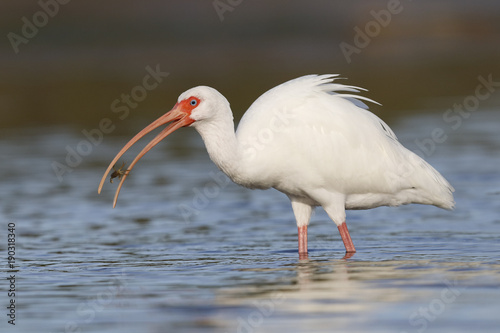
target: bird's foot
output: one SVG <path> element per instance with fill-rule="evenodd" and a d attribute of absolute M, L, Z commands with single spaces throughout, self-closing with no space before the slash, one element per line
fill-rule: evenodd
<path fill-rule="evenodd" d="M 348 259 L 352 257 L 355 253 L 355 251 L 353 252 L 346 252 L 343 258 L 341 259 Z"/>
<path fill-rule="evenodd" d="M 299 260 L 305 260 L 309 259 L 308 254 L 308 252 L 299 252 Z"/>

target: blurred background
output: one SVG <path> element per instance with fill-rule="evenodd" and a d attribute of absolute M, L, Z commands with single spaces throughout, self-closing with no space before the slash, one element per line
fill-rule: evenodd
<path fill-rule="evenodd" d="M 0 46 L 0 128 L 47 125 L 63 125 L 79 131 L 86 126 L 95 126 L 101 118 L 117 116 L 109 111 L 112 101 L 142 82 L 146 66 L 159 67 L 170 75 L 140 103 L 126 122 L 142 117 L 151 120 L 171 107 L 179 94 L 190 87 L 202 84 L 213 86 L 225 95 L 231 103 L 237 119 L 261 93 L 286 80 L 307 74 L 338 73 L 347 78 L 346 82 L 369 89 L 367 95 L 381 103 L 384 108 L 373 108 L 384 120 L 408 112 L 442 110 L 451 107 L 450 100 L 473 93 L 478 75 L 500 77 L 500 3 L 496 1 L 437 0 L 402 1 L 384 26 L 377 23 L 372 12 L 388 11 L 388 1 L 238 1 L 200 1 L 161 0 L 139 1 L 68 1 L 62 5 L 54 0 L 38 1 L 9 1 L 0 3 L 0 30 L 3 36 Z M 355 27 L 364 31 L 368 24 L 372 37 L 347 59 L 340 45 L 345 42 L 355 48 Z M 24 18 L 40 26 L 32 38 L 27 38 L 13 47 L 13 33 L 23 38 Z M 115 133 L 128 132 L 121 123 Z M 40 10 L 53 15 L 43 15 Z"/>

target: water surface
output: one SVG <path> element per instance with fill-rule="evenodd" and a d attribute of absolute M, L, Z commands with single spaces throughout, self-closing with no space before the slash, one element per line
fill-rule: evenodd
<path fill-rule="evenodd" d="M 228 182 L 210 161 L 197 134 L 187 129 L 155 148 L 138 164 L 124 186 L 116 209 L 111 209 L 113 192 L 117 185 L 106 183 L 102 196 L 97 196 L 97 184 L 107 164 L 129 138 L 125 136 L 107 137 L 59 181 L 52 168 L 52 162 L 64 163 L 67 145 L 75 148 L 84 136 L 60 127 L 4 131 L 0 134 L 1 252 L 6 253 L 7 224 L 16 223 L 16 270 L 16 328 L 7 323 L 5 306 L 8 302 L 6 283 L 0 284 L 2 309 L 1 332 L 328 332 L 497 332 L 500 325 L 500 216 L 500 136 L 498 130 L 499 111 L 476 112 L 456 130 L 448 127 L 439 114 L 410 116 L 391 124 L 401 141 L 412 150 L 419 150 L 416 142 L 429 136 L 433 128 L 441 126 L 449 137 L 425 157 L 455 186 L 456 209 L 451 212 L 432 207 L 416 205 L 348 212 L 347 221 L 358 252 L 351 258 L 344 260 L 343 246 L 336 228 L 323 211 L 317 210 L 309 229 L 309 260 L 298 260 L 296 228 L 289 200 L 277 191 L 250 191 Z M 5 264 L 2 275 L 8 275 Z M 124 161 L 131 161 L 133 152 Z"/>

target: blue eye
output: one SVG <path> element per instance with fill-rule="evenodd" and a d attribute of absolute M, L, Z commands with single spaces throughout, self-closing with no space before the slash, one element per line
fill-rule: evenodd
<path fill-rule="evenodd" d="M 192 106 L 196 106 L 198 102 L 196 101 L 198 100 L 192 99 L 190 102 L 190 103 Z"/>

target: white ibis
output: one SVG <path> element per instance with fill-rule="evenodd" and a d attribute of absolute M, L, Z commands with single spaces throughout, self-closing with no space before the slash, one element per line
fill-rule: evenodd
<path fill-rule="evenodd" d="M 159 142 L 181 127 L 194 127 L 201 136 L 211 159 L 233 182 L 252 189 L 262 189 L 275 188 L 289 197 L 298 227 L 299 256 L 307 258 L 307 228 L 314 207 L 321 205 L 337 226 L 346 249 L 346 256 L 356 252 L 345 222 L 345 209 L 366 209 L 382 206 L 395 206 L 412 203 L 432 205 L 446 209 L 454 208 L 453 187 L 438 172 L 421 158 L 401 145 L 390 127 L 370 111 L 362 100 L 377 103 L 367 98 L 356 95 L 362 88 L 334 83 L 338 75 L 307 75 L 284 83 L 266 92 L 254 102 L 242 118 L 235 133 L 234 129 L 233 116 L 228 100 L 215 89 L 205 86 L 199 86 L 188 90 L 180 95 L 173 109 L 160 117 L 141 131 L 126 144 L 109 165 L 100 183 L 99 194 L 109 172 L 123 154 L 142 137 L 159 126 L 171 123 L 153 139 L 136 157 L 122 176 L 112 204 L 115 208 L 118 195 L 125 179 L 138 160 Z"/>

